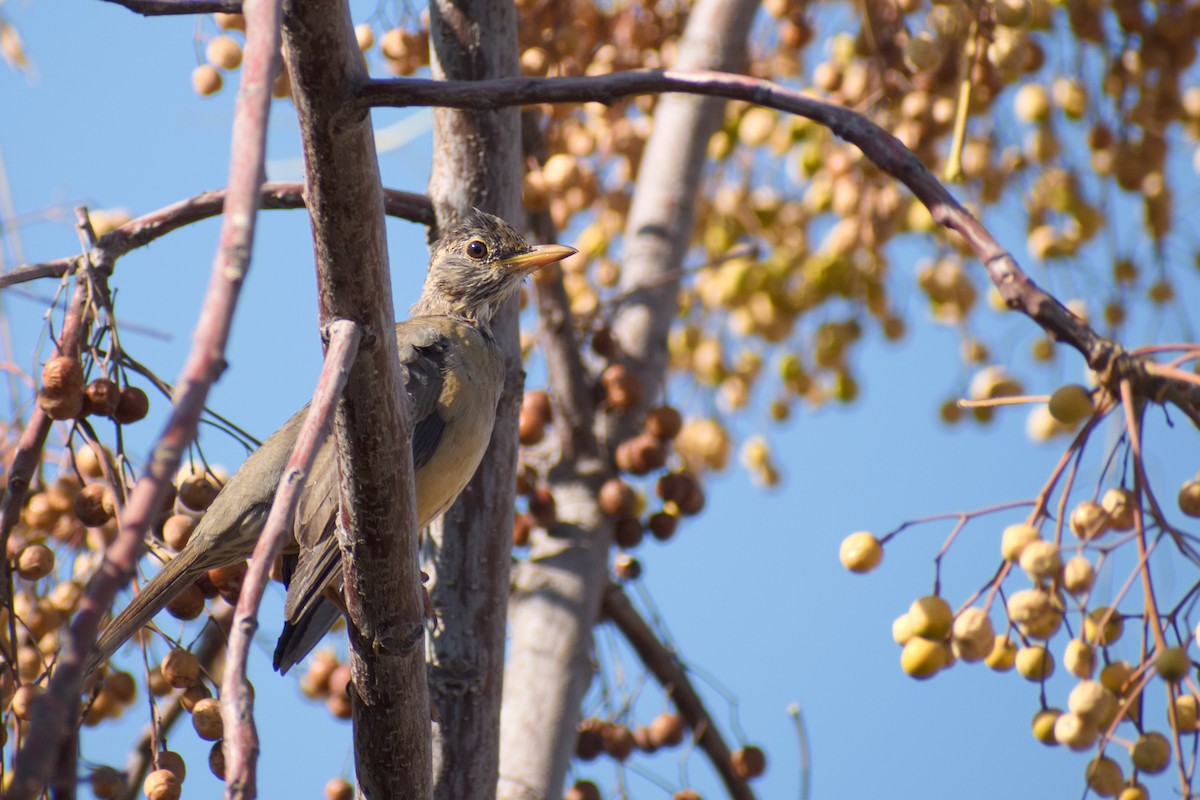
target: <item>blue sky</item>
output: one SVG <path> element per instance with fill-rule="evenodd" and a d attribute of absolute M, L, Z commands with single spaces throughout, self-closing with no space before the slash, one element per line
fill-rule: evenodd
<path fill-rule="evenodd" d="M 910 286 L 911 335 L 896 346 L 871 333 L 856 365 L 864 390 L 850 408 L 798 409 L 789 423 L 766 430 L 785 476 L 782 487 L 763 493 L 737 468 L 711 482 L 705 515 L 685 523 L 670 545 L 643 544 L 644 582 L 685 661 L 733 692 L 745 739 L 767 748 L 771 768 L 758 786 L 761 797 L 795 797 L 799 787 L 795 734 L 786 708 L 799 703 L 811 742 L 813 797 L 1036 797 L 1078 796 L 1086 757 L 1035 743 L 1028 722 L 1039 706 L 1037 687 L 1012 674 L 996 676 L 981 666 L 960 665 L 924 684 L 902 675 L 889 626 L 914 598 L 933 590 L 933 557 L 951 526 L 939 523 L 909 530 L 888 548 L 882 569 L 866 577 L 847 574 L 836 562 L 839 540 L 854 529 L 884 532 L 909 519 L 1027 499 L 1035 494 L 1066 443 L 1035 447 L 1024 437 L 1024 410 L 1001 412 L 991 427 L 948 430 L 937 423 L 936 408 L 963 380 L 956 332 L 929 322 Z M 225 183 L 235 75 L 217 98 L 197 98 L 190 89 L 196 19 L 144 19 L 101 1 L 40 2 L 2 7 L 22 32 L 35 64 L 32 79 L 0 69 L 0 142 L 14 209 L 27 221 L 19 231 L 27 262 L 78 253 L 69 208 L 81 202 L 97 208 L 120 206 L 139 214 Z M 308 398 L 319 366 L 310 233 L 302 212 L 262 213 L 252 271 L 244 289 L 228 355 L 230 367 L 210 396 L 210 405 L 263 438 Z M 217 223 L 208 221 L 167 237 L 121 261 L 115 279 L 118 317 L 170 337 L 123 334 L 124 346 L 169 381 L 177 375 L 216 249 Z M 349 728 L 301 697 L 296 676 L 276 677 L 269 665 L 282 594 L 272 589 L 264 609 L 264 631 L 252 657 L 262 743 L 261 796 L 309 796 L 351 764 Z M 1021 515 L 1012 511 L 971 524 L 959 539 L 943 567 L 943 588 L 954 606 L 983 584 L 998 564 L 998 532 Z M 419 192 L 427 180 L 430 146 L 425 112 L 380 111 L 375 120 L 402 141 L 380 156 L 386 184 Z M 1148 440 L 1164 499 L 1195 470 L 1196 435 L 1176 413 L 1173 431 L 1152 411 Z M 426 258 L 422 228 L 392 220 L 389 231 L 396 308 L 402 313 L 417 296 Z M 100 763 L 120 764 L 146 713 L 139 704 L 122 720 L 85 733 L 84 755 Z M 274 178 L 296 179 L 299 148 L 292 105 L 274 105 L 268 151 Z M 44 304 L 9 292 L 3 299 L 19 359 L 28 370 Z M 705 796 L 721 796 L 703 759 L 680 750 L 638 764 L 670 785 L 679 784 L 679 762 Z M 207 749 L 184 724 L 169 739 L 191 762 L 184 797 L 213 797 L 220 790 L 203 765 Z M 984 328 L 1015 353 L 1026 353 L 1037 332 L 1030 323 L 984 310 Z M 1066 352 L 1028 388 L 1039 393 L 1082 378 L 1081 359 Z M 210 432 L 203 441 L 210 459 L 233 466 L 243 457 L 237 445 Z M 155 417 L 129 430 L 131 453 L 140 461 L 162 419 L 160 402 Z M 1161 558 L 1155 563 L 1165 587 L 1191 584 L 1195 567 Z M 619 786 L 615 771 L 602 759 L 581 770 L 611 792 Z M 633 797 L 667 796 L 632 769 L 624 776 Z M 660 696 L 647 689 L 635 707 L 642 724 L 664 707 Z M 1200 301 L 1191 273 L 1179 282 L 1185 310 Z M 1170 317 L 1150 327 L 1170 342 L 1182 335 Z M 717 718 L 729 718 L 721 693 L 706 692 Z M 1195 174 L 1187 171 L 1180 204 L 1196 194 Z M 1101 591 L 1113 592 L 1125 574 L 1101 575 Z M 1174 790 L 1169 775 L 1150 784 L 1159 797 Z M 620 659 L 632 684 L 639 670 L 627 652 Z M 909 281 L 916 264 L 896 263 L 900 283 Z M 1095 482 L 1098 459 L 1086 460 L 1082 476 Z M 23 288 L 48 297 L 54 285 L 45 282 Z M 65 219 L 37 219 L 50 208 L 66 212 Z M 1062 706 L 1069 683 L 1052 681 Z M 613 636 L 598 635 L 606 654 Z M 1023 258 L 1023 242 L 1006 241 Z"/>

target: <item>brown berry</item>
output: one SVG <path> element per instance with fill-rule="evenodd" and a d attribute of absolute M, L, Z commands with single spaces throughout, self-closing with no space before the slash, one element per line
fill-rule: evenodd
<path fill-rule="evenodd" d="M 526 464 L 521 464 L 518 472 L 516 482 L 516 494 L 520 496 L 528 496 L 532 494 L 536 487 L 538 482 L 538 475 L 535 469 Z"/>
<path fill-rule="evenodd" d="M 659 406 L 648 411 L 645 423 L 645 431 L 663 441 L 669 441 L 674 439 L 682 428 L 682 418 L 679 411 L 669 406 Z"/>
<path fill-rule="evenodd" d="M 218 69 L 210 64 L 203 64 L 196 67 L 192 73 L 193 90 L 200 96 L 211 96 L 220 91 L 223 85 L 223 79 Z"/>
<path fill-rule="evenodd" d="M 25 721 L 29 721 L 32 715 L 34 702 L 45 691 L 41 685 L 26 683 L 17 688 L 13 695 L 11 703 L 11 710 L 18 719 Z"/>
<path fill-rule="evenodd" d="M 533 521 L 528 514 L 521 513 L 517 513 L 514 518 L 513 533 L 513 547 L 524 547 L 528 545 L 534 525 Z"/>
<path fill-rule="evenodd" d="M 607 360 L 612 360 L 617 356 L 618 350 L 615 339 L 610 328 L 606 325 L 602 325 L 595 330 L 592 335 L 591 344 L 592 350 L 600 357 Z"/>
<path fill-rule="evenodd" d="M 76 517 L 88 527 L 101 527 L 113 517 L 106 509 L 104 496 L 107 490 L 105 485 L 97 483 L 85 486 L 76 497 L 74 507 Z"/>
<path fill-rule="evenodd" d="M 200 737 L 207 741 L 215 741 L 223 737 L 223 725 L 219 700 L 212 698 L 206 698 L 196 702 L 192 710 L 192 718 L 193 726 Z"/>
<path fill-rule="evenodd" d="M 682 718 L 674 713 L 667 712 L 659 715 L 649 725 L 651 741 L 658 747 L 671 747 L 679 745 L 683 742 L 686 730 Z"/>
<path fill-rule="evenodd" d="M 603 748 L 608 755 L 618 761 L 625 761 L 632 753 L 636 746 L 632 732 L 626 727 L 619 724 L 614 723 L 604 726 L 601 730 L 601 739 Z"/>
<path fill-rule="evenodd" d="M 731 760 L 734 773 L 743 780 L 750 780 L 761 776 L 766 771 L 766 760 L 764 752 L 757 746 L 747 746 L 734 751 Z"/>
<path fill-rule="evenodd" d="M 691 789 L 682 789 L 673 795 L 672 800 L 701 800 L 699 793 Z"/>
<path fill-rule="evenodd" d="M 184 514 L 173 514 L 164 521 L 162 533 L 163 538 L 167 545 L 177 552 L 182 550 L 187 544 L 198 523 L 193 517 Z"/>
<path fill-rule="evenodd" d="M 352 784 L 344 778 L 333 778 L 328 781 L 324 788 L 324 796 L 326 800 L 353 800 L 354 796 L 354 788 Z"/>
<path fill-rule="evenodd" d="M 211 504 L 219 491 L 218 487 L 203 474 L 191 474 L 178 483 L 178 501 L 186 508 L 193 511 L 202 511 L 207 509 Z"/>
<path fill-rule="evenodd" d="M 570 788 L 565 796 L 564 800 L 602 800 L 602 796 L 598 787 L 594 782 L 586 780 L 578 781 Z"/>
<path fill-rule="evenodd" d="M 624 365 L 614 364 L 607 367 L 601 376 L 601 384 L 604 389 L 606 399 L 609 405 L 616 409 L 627 409 L 638 405 L 642 400 L 644 393 L 643 383 L 639 377 L 626 369 Z"/>
<path fill-rule="evenodd" d="M 241 64 L 243 55 L 241 46 L 232 38 L 228 36 L 216 36 L 208 42 L 205 53 L 207 62 L 223 70 L 236 70 Z"/>
<path fill-rule="evenodd" d="M 638 749 L 647 753 L 653 753 L 657 751 L 658 747 L 653 740 L 649 727 L 638 727 L 633 732 L 634 740 Z"/>
<path fill-rule="evenodd" d="M 143 792 L 148 800 L 178 800 L 181 795 L 181 782 L 174 773 L 166 769 L 158 769 L 148 774 L 143 783 Z"/>
<path fill-rule="evenodd" d="M 104 691 L 109 693 L 119 702 L 123 704 L 130 704 L 136 697 L 137 690 L 135 678 L 128 672 L 118 671 L 106 675 L 103 680 Z"/>
<path fill-rule="evenodd" d="M 196 704 L 202 700 L 211 698 L 212 694 L 208 687 L 202 682 L 196 682 L 185 690 L 180 697 L 180 704 L 182 708 L 190 713 L 194 710 Z M 165 678 L 163 682 L 165 685 Z"/>
<path fill-rule="evenodd" d="M 214 776 L 220 780 L 224 781 L 226 768 L 225 757 L 223 747 L 223 741 L 217 741 L 213 745 L 209 753 L 209 767 Z"/>
<path fill-rule="evenodd" d="M 200 667 L 199 662 L 195 655 L 186 650 L 180 649 L 175 649 L 166 654 L 161 664 L 161 670 L 164 678 L 172 688 L 187 688 L 195 684 L 200 675 Z"/>
<path fill-rule="evenodd" d="M 148 683 L 151 694 L 157 697 L 163 697 L 171 692 L 171 687 L 162 676 L 160 667 L 156 665 L 150 669 Z"/>
<path fill-rule="evenodd" d="M 545 435 L 545 424 L 531 412 L 523 408 L 519 413 L 518 424 L 518 436 L 520 444 L 526 446 L 535 445 L 542 441 Z"/>
<path fill-rule="evenodd" d="M 648 524 L 651 533 L 658 541 L 666 541 L 673 537 L 677 529 L 678 523 L 678 518 L 664 511 L 660 511 L 651 515 L 649 519 Z"/>
<path fill-rule="evenodd" d="M 107 378 L 99 378 L 92 381 L 87 387 L 85 391 L 89 406 L 90 413 L 98 416 L 111 417 L 116 411 L 120 397 L 120 390 L 115 382 Z"/>
<path fill-rule="evenodd" d="M 604 513 L 612 517 L 626 517 L 636 514 L 638 495 L 629 484 L 618 478 L 611 478 L 602 485 L 598 494 L 599 506 Z"/>
<path fill-rule="evenodd" d="M 181 784 L 186 778 L 186 764 L 183 758 L 179 753 L 173 751 L 165 750 L 157 753 L 155 757 L 155 765 L 158 770 L 167 770 L 174 774 Z"/>
<path fill-rule="evenodd" d="M 113 415 L 114 420 L 122 424 L 130 424 L 141 420 L 147 415 L 149 408 L 149 401 L 145 392 L 138 387 L 126 386 L 121 391 L 117 407 Z"/>
<path fill-rule="evenodd" d="M 37 399 L 38 404 L 51 419 L 60 421 L 75 419 L 81 416 L 84 410 L 84 397 L 83 393 L 51 394 L 44 389 L 38 392 Z"/>
<path fill-rule="evenodd" d="M 589 761 L 594 759 L 604 750 L 601 732 L 607 724 L 602 720 L 590 718 L 582 721 L 579 726 L 576 747 L 576 756 L 583 761 Z"/>
<path fill-rule="evenodd" d="M 83 389 L 83 373 L 82 366 L 78 359 L 64 356 L 58 356 L 47 361 L 43 368 L 42 375 L 42 389 L 50 397 L 62 397 L 68 395 L 80 395 Z"/>
<path fill-rule="evenodd" d="M 667 452 L 661 441 L 649 434 L 641 434 L 618 445 L 615 455 L 616 464 L 621 471 L 636 475 L 645 475 L 663 466 L 666 461 Z"/>
<path fill-rule="evenodd" d="M 203 613 L 205 606 L 205 597 L 199 588 L 194 584 L 185 589 L 166 605 L 166 609 L 171 616 L 181 620 L 190 620 L 195 619 Z"/>
<path fill-rule="evenodd" d="M 111 766 L 100 766 L 91 772 L 87 780 L 91 783 L 93 795 L 101 800 L 115 800 L 120 797 L 125 787 L 125 783 L 123 774 Z"/>
<path fill-rule="evenodd" d="M 245 31 L 246 25 L 244 16 L 240 13 L 224 13 L 218 12 L 213 14 L 216 24 L 223 30 L 230 30 Z"/>
<path fill-rule="evenodd" d="M 639 578 L 642 572 L 642 567 L 640 561 L 634 557 L 626 553 L 619 553 L 614 560 L 614 572 L 617 578 L 621 580 L 633 580 Z"/>
<path fill-rule="evenodd" d="M 308 669 L 301 681 L 301 687 L 305 694 L 312 698 L 321 697 L 329 693 L 330 681 L 331 677 L 339 665 L 336 654 L 328 650 L 323 650 L 315 653 L 309 663 Z"/>
<path fill-rule="evenodd" d="M 242 588 L 248 568 L 247 562 L 241 561 L 231 565 L 209 570 L 207 576 L 221 597 L 231 604 L 236 604 Z"/>
<path fill-rule="evenodd" d="M 522 411 L 526 411 L 535 419 L 546 425 L 551 424 L 553 415 L 551 402 L 547 392 L 540 390 L 533 390 L 525 393 L 522 402 Z"/>
<path fill-rule="evenodd" d="M 35 543 L 22 548 L 17 557 L 16 570 L 20 577 L 31 581 L 40 579 L 48 575 L 53 571 L 55 562 L 54 552 L 42 544 Z"/>
<path fill-rule="evenodd" d="M 556 503 L 553 495 L 547 487 L 539 487 L 529 499 L 528 504 L 529 514 L 537 525 L 543 528 L 548 528 L 554 525 L 557 520 L 556 515 Z"/>
<path fill-rule="evenodd" d="M 617 545 L 626 550 L 633 549 L 640 545 L 644 537 L 644 529 L 641 521 L 635 517 L 626 517 L 617 520 L 614 525 L 614 539 Z"/>

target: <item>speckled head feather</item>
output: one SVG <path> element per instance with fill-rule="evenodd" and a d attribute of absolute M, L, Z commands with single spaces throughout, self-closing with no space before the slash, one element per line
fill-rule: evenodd
<path fill-rule="evenodd" d="M 575 253 L 573 248 L 557 245 L 531 246 L 517 230 L 500 218 L 473 208 L 460 222 L 448 228 L 443 236 L 433 245 L 429 270 L 421 297 L 411 310 L 412 315 L 449 314 L 463 317 L 484 325 L 489 324 L 496 308 L 515 293 L 524 278 L 541 267 Z"/>

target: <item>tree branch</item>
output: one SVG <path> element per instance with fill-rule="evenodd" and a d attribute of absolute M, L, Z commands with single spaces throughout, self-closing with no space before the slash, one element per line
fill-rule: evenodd
<path fill-rule="evenodd" d="M 292 530 L 300 495 L 317 454 L 330 429 L 335 405 L 342 395 L 361 337 L 361 328 L 347 320 L 338 320 L 329 324 L 323 333 L 327 343 L 324 365 L 307 415 L 283 474 L 263 530 L 257 542 L 238 600 L 229 642 L 221 698 L 225 734 L 226 776 L 226 798 L 231 800 L 256 797 L 256 762 L 259 750 L 257 733 L 253 717 L 253 695 L 247 676 L 247 661 L 250 645 L 258 628 L 257 614 L 265 588 L 270 578 L 270 570 Z"/>
<path fill-rule="evenodd" d="M 202 193 L 133 219 L 99 239 L 92 251 L 92 261 L 103 269 L 110 269 L 118 258 L 186 225 L 219 215 L 223 209 L 227 190 L 222 189 Z M 384 188 L 385 213 L 389 216 L 401 218 L 425 225 L 434 225 L 433 207 L 427 196 Z M 37 264 L 19 266 L 0 275 L 0 289 L 39 278 L 60 277 L 75 269 L 80 257 L 74 256 Z M 259 208 L 267 210 L 304 208 L 303 184 L 298 182 L 270 182 L 262 185 Z"/>
<path fill-rule="evenodd" d="M 674 703 L 692 731 L 696 741 L 714 766 L 731 797 L 735 800 L 754 800 L 754 795 L 748 784 L 734 773 L 730 749 L 675 655 L 659 641 L 654 632 L 641 617 L 619 586 L 610 585 L 603 596 L 603 612 L 617 627 Z"/>
<path fill-rule="evenodd" d="M 1008 306 L 1029 316 L 1052 337 L 1078 350 L 1109 391 L 1116 394 L 1121 379 L 1132 381 L 1139 396 L 1174 403 L 1200 427 L 1200 390 L 1147 371 L 1144 359 L 1129 356 L 1117 344 L 1102 337 L 1024 273 L 1013 256 L 950 193 L 898 139 L 856 111 L 825 102 L 767 80 L 720 72 L 690 72 L 675 70 L 637 70 L 592 77 L 556 78 L 519 78 L 473 83 L 433 82 L 414 79 L 374 80 L 363 86 L 359 101 L 366 106 L 395 105 L 429 105 L 482 108 L 550 102 L 612 102 L 633 95 L 674 92 L 708 95 L 740 100 L 812 119 L 860 149 L 872 163 L 904 184 L 929 210 L 937 223 L 960 234 L 986 269 Z"/>
<path fill-rule="evenodd" d="M 144 16 L 182 15 L 219 12 L 240 13 L 243 9 L 242 0 L 104 0 Z"/>
<path fill-rule="evenodd" d="M 430 687 L 439 722 L 434 795 L 441 800 L 494 800 L 499 770 L 499 746 L 507 600 L 510 585 L 511 539 L 517 455 L 517 421 L 525 379 L 519 348 L 518 303 L 514 297 L 497 310 L 491 328 L 504 354 L 505 379 L 489 446 L 477 471 L 453 506 L 430 527 L 429 548 L 430 598 L 440 625 L 431 633 Z M 519 111 L 513 107 L 499 110 L 435 110 L 434 143 L 429 193 L 442 226 L 474 206 L 516 223 L 520 218 L 521 163 Z M 487 0 L 435 0 L 429 3 L 433 77 L 473 81 L 518 74 L 517 13 L 514 4 Z"/>
<path fill-rule="evenodd" d="M 363 327 L 363 344 L 338 407 L 335 430 L 341 505 L 338 519 L 355 695 L 353 710 L 356 777 L 361 793 L 372 798 L 427 798 L 431 789 L 430 718 L 424 647 L 424 603 L 419 571 L 411 441 L 411 412 L 399 375 L 381 185 L 370 117 L 365 109 L 346 110 L 367 75 L 344 0 L 318 3 L 307 0 L 285 0 L 284 45 L 303 142 L 306 196 L 312 221 L 321 323 L 349 318 Z"/>
<path fill-rule="evenodd" d="M 29 734 L 15 758 L 14 779 L 7 796 L 15 800 L 34 797 L 43 789 L 55 754 L 74 728 L 84 669 L 102 617 L 111 606 L 115 593 L 132 578 L 147 532 L 173 478 L 184 448 L 193 439 L 208 389 L 220 373 L 236 301 L 250 261 L 256 214 L 264 166 L 266 128 L 273 68 L 278 58 L 279 32 L 277 0 L 247 0 L 248 34 L 241 89 L 236 101 L 229 182 L 230 191 L 208 292 L 196 328 L 195 343 L 176 388 L 176 402 L 172 414 L 126 507 L 120 531 L 106 553 L 105 561 L 90 581 L 74 621 L 64 633 L 62 648 L 47 691 L 38 697 Z"/>

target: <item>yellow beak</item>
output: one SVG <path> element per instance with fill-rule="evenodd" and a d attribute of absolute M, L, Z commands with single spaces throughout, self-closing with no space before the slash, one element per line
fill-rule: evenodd
<path fill-rule="evenodd" d="M 552 244 L 534 246 L 530 251 L 504 259 L 501 263 L 509 273 L 529 274 L 544 266 L 561 260 L 576 253 L 576 249 L 568 246 Z"/>

